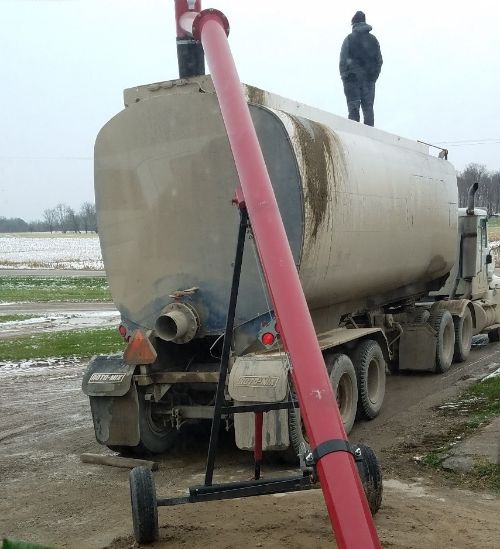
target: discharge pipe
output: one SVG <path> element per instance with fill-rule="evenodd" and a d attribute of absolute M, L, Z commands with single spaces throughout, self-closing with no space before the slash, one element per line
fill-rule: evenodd
<path fill-rule="evenodd" d="M 179 21 L 182 15 L 190 11 L 201 12 L 201 0 L 175 0 L 176 22 L 176 38 L 179 78 L 184 78 L 201 75 L 205 75 L 205 65 L 203 48 L 199 40 L 195 39 L 179 25 Z"/>
<path fill-rule="evenodd" d="M 155 322 L 155 331 L 157 336 L 166 341 L 171 341 L 178 344 L 190 342 L 195 336 L 198 330 L 199 324 L 199 319 L 194 309 L 190 306 L 184 303 L 179 302 L 175 302 L 168 305 L 162 312 Z"/>
<path fill-rule="evenodd" d="M 271 183 L 227 39 L 229 25 L 225 15 L 213 8 L 199 12 L 184 11 L 177 23 L 185 32 L 201 42 L 210 70 L 241 185 L 236 191 L 236 201 L 247 209 L 260 259 L 275 312 L 280 325 L 284 346 L 291 359 L 293 380 L 306 430 L 312 448 L 316 449 L 322 444 L 331 441 L 346 441 L 346 435 L 320 349 L 285 231 Z M 352 454 L 345 451 L 333 451 L 318 459 L 316 468 L 337 542 L 341 549 L 366 549 L 379 548 L 380 544 Z"/>

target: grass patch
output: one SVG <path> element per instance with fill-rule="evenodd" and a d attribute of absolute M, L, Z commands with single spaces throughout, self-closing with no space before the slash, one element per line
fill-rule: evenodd
<path fill-rule="evenodd" d="M 441 466 L 453 446 L 483 425 L 487 424 L 490 420 L 500 415 L 500 377 L 494 377 L 471 386 L 458 398 L 437 408 L 438 413 L 452 421 L 445 432 L 435 433 L 423 437 L 419 445 L 420 449 L 425 452 L 421 459 L 421 463 L 429 467 L 444 471 Z M 500 491 L 500 466 L 492 464 L 486 461 L 478 461 L 470 472 L 464 473 L 445 471 L 446 476 L 453 478 L 474 487 L 478 487 Z M 414 447 L 410 450 L 414 453 Z"/>
<path fill-rule="evenodd" d="M 28 320 L 28 319 L 35 318 L 40 316 L 42 315 L 24 314 L 0 314 L 0 323 Z"/>
<path fill-rule="evenodd" d="M 468 424 L 469 428 L 474 429 L 483 423 L 500 414 L 500 375 L 474 385 L 468 388 L 459 402 L 459 412 L 469 416 Z"/>
<path fill-rule="evenodd" d="M 124 347 L 124 343 L 116 328 L 106 328 L 102 329 L 75 330 L 15 338 L 0 340 L 0 361 L 15 361 L 40 358 L 59 357 L 67 358 L 72 356 L 87 357 L 97 354 L 106 354 L 120 352 Z"/>
<path fill-rule="evenodd" d="M 481 483 L 494 489 L 500 492 L 500 466 L 487 462 L 481 462 L 476 464 L 470 474 L 475 478 Z"/>
<path fill-rule="evenodd" d="M 56 301 L 63 302 L 110 301 L 111 297 L 106 277 L 38 277 L 34 276 L 18 277 L 10 277 L 0 277 L 0 302 L 45 302 Z"/>
<path fill-rule="evenodd" d="M 444 458 L 444 457 L 440 452 L 436 451 L 432 451 L 427 454 L 423 456 L 422 461 L 425 465 L 436 468 L 440 466 Z"/>
<path fill-rule="evenodd" d="M 500 218 L 498 217 L 490 217 L 488 220 L 488 227 L 500 227 Z"/>
<path fill-rule="evenodd" d="M 490 241 L 495 241 L 500 240 L 500 226 L 490 227 L 489 225 L 488 230 L 488 236 Z"/>

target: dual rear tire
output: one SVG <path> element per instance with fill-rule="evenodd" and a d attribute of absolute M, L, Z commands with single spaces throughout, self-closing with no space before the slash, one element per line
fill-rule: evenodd
<path fill-rule="evenodd" d="M 452 362 L 464 362 L 468 357 L 470 353 L 472 343 L 473 327 L 473 322 L 470 309 L 466 308 L 464 313 L 461 317 L 457 316 L 453 317 L 449 311 L 445 310 L 439 310 L 432 313 L 429 319 L 429 323 L 437 334 L 435 366 L 434 371 L 437 373 L 444 373 L 450 369 Z"/>
<path fill-rule="evenodd" d="M 386 364 L 383 353 L 378 343 L 373 340 L 364 340 L 358 344 L 351 356 L 341 353 L 330 353 L 326 355 L 325 362 L 346 434 L 350 433 L 357 418 L 373 419 L 379 414 L 384 400 L 386 377 Z M 307 438 L 298 409 L 289 410 L 289 430 L 291 447 L 289 453 L 292 457 L 289 461 L 295 461 L 298 455 L 305 455 L 309 447 Z"/>
<path fill-rule="evenodd" d="M 360 341 L 350 356 L 338 353 L 327 356 L 325 360 L 344 425 L 347 435 L 351 430 L 356 418 L 374 419 L 379 413 L 384 400 L 386 381 L 386 363 L 382 349 L 376 341 L 369 339 Z"/>
<path fill-rule="evenodd" d="M 359 397 L 357 409 L 357 416 L 368 419 L 373 419 L 379 414 L 384 400 L 386 381 L 386 362 L 381 347 L 376 341 L 368 339 L 360 342 L 353 352 L 352 357 L 356 370 Z"/>
<path fill-rule="evenodd" d="M 437 336 L 436 345 L 436 351 L 434 369 L 435 373 L 443 373 L 449 370 L 453 360 L 455 349 L 455 328 L 452 316 L 450 312 L 446 310 L 438 310 L 430 314 L 429 323 L 436 332 Z"/>
<path fill-rule="evenodd" d="M 455 337 L 454 356 L 453 358 L 454 362 L 464 362 L 468 357 L 470 353 L 472 343 L 473 327 L 473 322 L 471 312 L 469 308 L 467 308 L 464 314 L 461 318 L 456 316 L 453 320 L 454 324 Z"/>

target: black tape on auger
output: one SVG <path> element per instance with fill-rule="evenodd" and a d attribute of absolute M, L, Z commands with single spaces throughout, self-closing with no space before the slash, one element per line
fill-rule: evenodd
<path fill-rule="evenodd" d="M 348 440 L 340 439 L 332 439 L 324 442 L 320 444 L 311 452 L 314 464 L 317 464 L 321 458 L 331 453 L 338 452 L 344 452 L 351 453 L 357 462 L 363 459 L 359 448 L 350 444 Z"/>

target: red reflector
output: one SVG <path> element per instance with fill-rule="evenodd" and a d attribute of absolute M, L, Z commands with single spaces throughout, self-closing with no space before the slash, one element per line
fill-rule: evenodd
<path fill-rule="evenodd" d="M 268 332 L 267 332 L 263 334 L 261 340 L 264 345 L 268 346 L 273 344 L 274 343 L 275 337 L 272 333 Z"/>
<path fill-rule="evenodd" d="M 136 330 L 128 342 L 128 345 L 124 353 L 123 358 L 126 363 L 135 365 L 142 364 L 150 364 L 156 361 L 157 354 L 153 346 L 149 340 L 140 330 Z"/>

